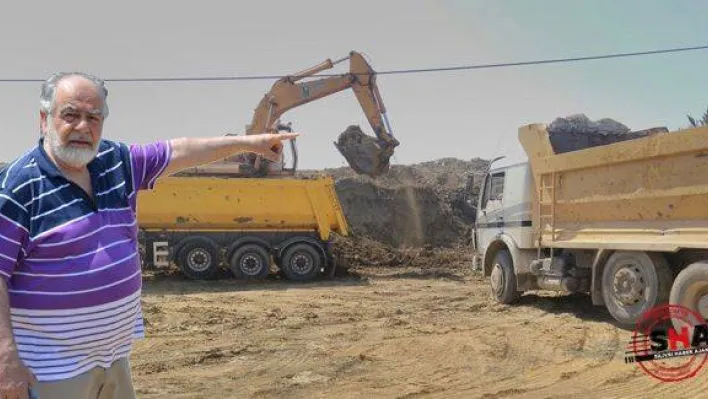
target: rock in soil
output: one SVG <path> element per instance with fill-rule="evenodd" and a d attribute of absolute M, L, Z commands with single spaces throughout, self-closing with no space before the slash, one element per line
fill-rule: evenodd
<path fill-rule="evenodd" d="M 667 128 L 663 127 L 637 131 L 633 131 L 624 124 L 609 118 L 604 118 L 593 122 L 585 114 L 577 114 L 566 117 L 556 118 L 547 128 L 552 146 L 556 153 L 563 153 L 635 139 L 668 132 Z"/>
<path fill-rule="evenodd" d="M 361 130 L 359 126 L 352 125 L 339 135 L 338 141 L 334 143 L 337 148 L 344 157 L 355 172 L 372 177 L 376 177 L 388 171 L 389 167 L 389 161 L 391 154 L 385 152 L 378 143 L 378 139 L 367 135 Z"/>

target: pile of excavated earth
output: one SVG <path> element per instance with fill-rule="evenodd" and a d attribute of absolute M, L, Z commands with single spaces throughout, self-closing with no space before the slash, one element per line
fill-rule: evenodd
<path fill-rule="evenodd" d="M 480 159 L 464 160 L 446 158 L 412 165 L 392 165 L 387 173 L 375 178 L 357 174 L 347 167 L 317 171 L 334 178 L 337 193 L 350 229 L 350 237 L 337 237 L 333 250 L 340 266 L 347 269 L 352 265 L 375 266 L 414 266 L 418 263 L 438 264 L 444 258 L 456 264 L 469 257 L 471 232 L 475 217 L 475 203 L 488 161 Z"/>
<path fill-rule="evenodd" d="M 338 195 L 351 230 L 351 237 L 337 239 L 334 249 L 342 265 L 355 264 L 389 266 L 404 266 L 428 262 L 454 262 L 455 253 L 457 261 L 469 258 L 471 233 L 474 222 L 478 195 L 489 161 L 478 158 L 467 160 L 444 158 L 433 161 L 410 165 L 392 165 L 387 173 L 375 178 L 358 174 L 348 167 L 303 172 L 304 177 L 318 172 L 334 177 Z M 667 128 L 656 128 L 638 131 L 633 131 L 623 124 L 608 118 L 593 121 L 583 114 L 556 119 L 547 126 L 551 143 L 556 154 L 668 132 Z"/>
<path fill-rule="evenodd" d="M 393 165 L 387 173 L 375 178 L 355 174 L 348 168 L 324 170 L 324 173 L 334 178 L 337 193 L 346 217 L 354 234 L 361 235 L 395 247 L 447 247 L 457 244 L 467 234 L 474 219 L 474 203 L 488 162 L 480 159 L 466 161 L 455 159 L 441 159 L 433 161 L 412 165 Z"/>

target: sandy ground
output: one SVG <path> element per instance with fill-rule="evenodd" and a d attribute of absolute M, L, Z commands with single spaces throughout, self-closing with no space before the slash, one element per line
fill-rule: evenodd
<path fill-rule="evenodd" d="M 513 307 L 496 304 L 490 300 L 486 280 L 465 268 L 427 267 L 361 267 L 352 269 L 352 275 L 305 284 L 294 284 L 274 279 L 264 282 L 247 284 L 228 279 L 209 282 L 186 281 L 179 276 L 145 276 L 144 303 L 148 339 L 138 343 L 131 360 L 138 396 L 146 398 L 489 398 L 645 398 L 649 397 L 672 398 L 706 397 L 708 390 L 708 370 L 689 381 L 671 384 L 654 381 L 635 366 L 623 363 L 624 351 L 632 332 L 616 328 L 604 309 L 591 307 L 589 298 L 527 294 Z"/>

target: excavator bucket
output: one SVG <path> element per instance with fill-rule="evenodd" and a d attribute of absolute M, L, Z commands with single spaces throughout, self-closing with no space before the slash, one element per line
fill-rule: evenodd
<path fill-rule="evenodd" d="M 382 147 L 380 141 L 363 133 L 359 126 L 352 125 L 339 135 L 338 140 L 334 144 L 355 172 L 372 177 L 376 177 L 388 171 L 390 165 L 389 160 L 393 153 L 392 148 Z"/>

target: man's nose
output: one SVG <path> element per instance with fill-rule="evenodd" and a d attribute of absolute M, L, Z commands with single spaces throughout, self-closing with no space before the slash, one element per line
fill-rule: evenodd
<path fill-rule="evenodd" d="M 74 129 L 75 130 L 83 132 L 89 132 L 91 131 L 89 122 L 86 117 L 81 117 L 76 125 Z"/>

